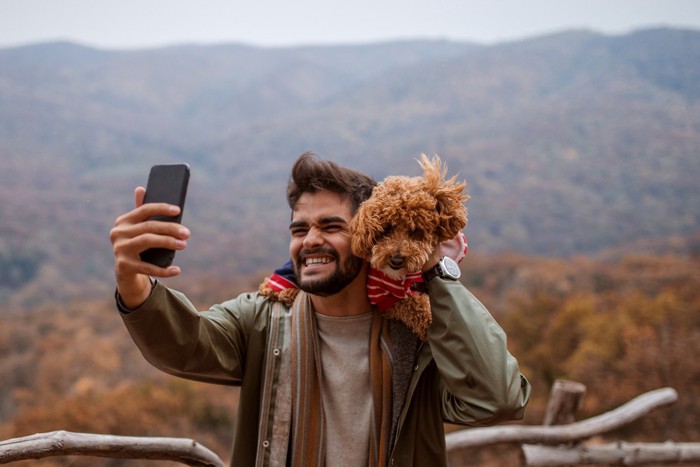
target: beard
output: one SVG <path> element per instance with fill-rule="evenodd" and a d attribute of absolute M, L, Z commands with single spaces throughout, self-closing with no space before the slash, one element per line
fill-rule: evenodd
<path fill-rule="evenodd" d="M 341 262 L 337 252 L 332 250 L 323 250 L 322 253 L 333 257 L 336 266 L 334 271 L 329 276 L 317 279 L 316 278 L 302 279 L 301 272 L 302 258 L 301 254 L 295 258 L 294 265 L 294 269 L 300 289 L 308 293 L 324 297 L 337 294 L 353 281 L 361 271 L 363 264 L 362 258 L 351 255 Z M 309 254 L 307 251 L 302 254 Z"/>

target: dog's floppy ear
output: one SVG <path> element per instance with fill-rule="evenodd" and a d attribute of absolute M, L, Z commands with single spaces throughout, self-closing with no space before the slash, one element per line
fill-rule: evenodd
<path fill-rule="evenodd" d="M 373 247 L 377 236 L 382 232 L 383 228 L 375 209 L 375 204 L 372 197 L 363 202 L 360 206 L 350 222 L 349 229 L 351 236 L 351 248 L 354 255 L 365 259 L 371 256 Z"/>
<path fill-rule="evenodd" d="M 437 241 L 442 242 L 453 238 L 467 225 L 467 211 L 464 204 L 470 197 L 464 193 L 466 182 L 457 182 L 457 175 L 447 179 L 447 166 L 441 163 L 440 159 L 436 154 L 431 161 L 424 153 L 419 162 L 424 172 L 424 181 L 427 191 L 436 198 L 436 210 L 438 214 L 438 225 L 436 229 Z"/>

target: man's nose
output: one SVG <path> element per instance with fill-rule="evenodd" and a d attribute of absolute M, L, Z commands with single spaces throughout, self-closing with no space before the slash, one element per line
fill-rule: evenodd
<path fill-rule="evenodd" d="M 320 245 L 324 242 L 323 234 L 320 228 L 315 227 L 311 227 L 308 231 L 304 238 L 304 246 L 308 248 L 308 247 Z"/>

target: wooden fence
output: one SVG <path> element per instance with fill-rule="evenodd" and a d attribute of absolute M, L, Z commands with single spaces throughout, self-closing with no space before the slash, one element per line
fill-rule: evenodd
<path fill-rule="evenodd" d="M 664 388 L 644 393 L 612 411 L 574 423 L 574 414 L 581 406 L 586 390 L 585 386 L 579 383 L 561 380 L 553 385 L 544 421 L 542 426 L 511 425 L 461 430 L 447 435 L 446 439 L 448 452 L 454 452 L 461 449 L 481 447 L 501 443 L 519 444 L 523 454 L 523 464 L 527 466 L 618 465 L 681 464 L 700 463 L 700 443 L 628 443 L 618 442 L 600 445 L 587 444 L 583 441 L 633 422 L 652 411 L 675 403 L 678 397 L 677 392 L 672 388 Z"/>
<path fill-rule="evenodd" d="M 585 393 L 585 386 L 571 381 L 556 381 L 552 389 L 543 426 L 510 425 L 462 430 L 448 434 L 446 438 L 448 452 L 503 443 L 520 444 L 523 454 L 523 464 L 529 466 L 550 466 L 612 464 L 616 465 L 679 464 L 700 463 L 700 443 L 625 443 L 619 442 L 601 445 L 584 444 L 585 440 L 632 422 L 654 410 L 674 403 L 679 397 L 673 388 L 664 388 L 646 393 L 607 413 L 578 422 L 574 422 L 574 414 L 581 406 Z M 23 460 L 55 456 L 78 455 L 114 458 L 168 460 L 194 466 L 224 467 L 224 463 L 215 453 L 193 440 L 177 438 L 134 437 L 91 434 L 57 431 L 0 441 L 0 464 Z"/>

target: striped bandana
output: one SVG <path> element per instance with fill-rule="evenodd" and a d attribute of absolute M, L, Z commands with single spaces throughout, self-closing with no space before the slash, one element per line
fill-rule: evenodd
<path fill-rule="evenodd" d="M 423 280 L 421 272 L 410 273 L 400 279 L 396 279 L 384 274 L 381 270 L 371 267 L 368 274 L 367 285 L 367 293 L 370 303 L 376 306 L 381 312 L 385 312 L 391 308 L 399 301 L 411 295 L 413 292 L 412 288 L 413 284 L 423 282 Z"/>
<path fill-rule="evenodd" d="M 291 363 L 292 423 L 290 438 L 290 465 L 294 467 L 321 467 L 325 465 L 325 420 L 321 392 L 321 364 L 315 316 L 309 296 L 301 291 L 294 302 L 292 313 L 291 348 Z M 388 321 L 376 312 L 372 320 L 369 356 L 373 403 L 373 411 L 372 430 L 370 440 L 369 467 L 378 467 L 386 465 L 391 431 L 392 390 L 391 377 L 392 376 Z"/>
<path fill-rule="evenodd" d="M 369 301 L 378 308 L 381 312 L 385 312 L 391 308 L 398 302 L 406 298 L 412 294 L 414 284 L 423 282 L 422 274 L 420 271 L 407 274 L 400 279 L 392 278 L 376 268 L 371 267 L 368 274 L 367 291 Z M 459 263 L 465 256 L 468 250 L 466 238 L 463 232 L 459 232 L 457 236 L 451 241 L 443 243 L 443 248 L 446 254 Z"/>

